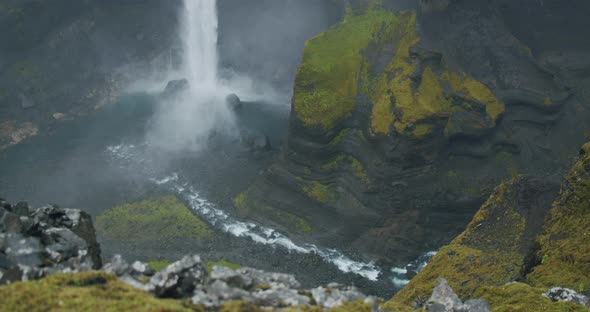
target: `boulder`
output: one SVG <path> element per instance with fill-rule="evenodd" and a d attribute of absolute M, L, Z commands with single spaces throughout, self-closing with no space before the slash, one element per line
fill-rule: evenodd
<path fill-rule="evenodd" d="M 0 261 L 0 284 L 23 280 L 30 280 L 40 278 L 47 274 L 62 272 L 77 272 L 101 268 L 100 249 L 96 240 L 94 229 L 90 216 L 80 210 L 70 209 L 63 209 L 53 205 L 45 206 L 33 211 L 27 203 L 23 201 L 13 206 L 4 200 L 0 200 L 0 254 L 4 255 Z"/>
<path fill-rule="evenodd" d="M 237 111 L 241 109 L 243 105 L 243 104 L 240 99 L 236 94 L 232 93 L 228 95 L 227 94 L 225 101 L 226 101 L 226 105 L 233 111 Z"/>
<path fill-rule="evenodd" d="M 590 308 L 590 298 L 575 291 L 574 290 L 562 287 L 553 287 L 546 292 L 543 296 L 547 297 L 554 302 L 572 302 L 580 304 L 586 307 Z"/>
<path fill-rule="evenodd" d="M 187 90 L 190 86 L 189 82 L 187 79 L 183 78 L 183 79 L 174 80 L 170 80 L 161 94 L 162 97 L 167 98 L 175 96 Z"/>
<path fill-rule="evenodd" d="M 477 299 L 471 299 L 463 303 L 455 293 L 444 278 L 440 278 L 436 286 L 433 291 L 431 296 L 426 305 L 429 312 L 491 312 L 491 309 L 488 303 L 483 300 Z"/>

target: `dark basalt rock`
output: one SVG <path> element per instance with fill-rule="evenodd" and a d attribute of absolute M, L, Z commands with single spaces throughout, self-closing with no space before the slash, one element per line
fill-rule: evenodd
<path fill-rule="evenodd" d="M 240 99 L 236 94 L 232 93 L 227 96 L 225 100 L 226 102 L 226 104 L 232 111 L 236 111 L 241 109 L 243 104 Z"/>
<path fill-rule="evenodd" d="M 49 273 L 66 272 L 75 272 L 101 268 L 100 248 L 96 240 L 94 228 L 90 216 L 82 211 L 73 209 L 63 209 L 53 205 L 42 207 L 33 211 L 26 202 L 21 202 L 14 206 L 3 200 L 0 210 L 0 284 L 23 280 L 37 279 Z"/>
<path fill-rule="evenodd" d="M 161 95 L 164 98 L 168 98 L 176 96 L 187 90 L 190 86 L 188 80 L 183 78 L 184 79 L 173 80 L 169 81 L 166 86 Z"/>

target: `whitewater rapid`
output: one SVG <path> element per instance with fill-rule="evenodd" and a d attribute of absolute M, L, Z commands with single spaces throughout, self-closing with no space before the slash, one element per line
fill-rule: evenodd
<path fill-rule="evenodd" d="M 149 176 L 154 175 L 156 171 L 151 169 L 150 162 L 142 157 L 145 153 L 142 146 L 130 145 L 107 146 L 106 152 L 113 161 L 117 161 L 120 168 L 137 171 L 142 170 L 148 177 L 149 181 L 174 193 L 189 204 L 194 213 L 213 226 L 236 237 L 248 238 L 259 244 L 284 248 L 290 251 L 307 254 L 312 253 L 319 255 L 323 260 L 334 265 L 343 272 L 356 274 L 372 281 L 378 281 L 382 270 L 373 263 L 364 263 L 352 259 L 336 249 L 318 247 L 313 244 L 297 244 L 285 235 L 274 229 L 250 222 L 239 221 L 203 197 L 200 192 L 187 182 L 182 180 L 177 172 L 162 176 Z"/>

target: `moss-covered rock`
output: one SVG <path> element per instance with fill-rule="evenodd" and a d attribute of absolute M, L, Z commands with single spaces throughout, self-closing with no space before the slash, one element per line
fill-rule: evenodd
<path fill-rule="evenodd" d="M 174 196 L 165 196 L 165 197 L 117 206 L 106 211 L 96 218 L 96 223 L 98 232 L 111 240 L 130 241 L 138 241 L 163 240 L 179 238 L 188 239 L 206 239 L 211 237 L 212 233 L 207 224 L 190 212 L 188 208 Z"/>
<path fill-rule="evenodd" d="M 169 300 L 157 299 L 148 293 L 131 287 L 125 284 L 116 277 L 102 272 L 88 272 L 84 273 L 51 275 L 41 280 L 33 282 L 19 282 L 0 287 L 1 309 L 5 311 L 25 311 L 29 312 L 40 311 L 167 311 L 193 311 L 183 306 L 178 300 Z"/>
<path fill-rule="evenodd" d="M 534 245 L 534 239 L 541 230 L 543 218 L 553 198 L 554 185 L 538 179 L 523 177 L 518 177 L 499 186 L 470 222 L 465 231 L 447 246 L 442 248 L 425 269 L 412 279 L 409 284 L 394 297 L 394 301 L 410 305 L 417 300 L 428 298 L 439 277 L 444 277 L 461 298 L 472 298 L 477 290 L 485 286 L 500 286 L 523 277 L 528 257 Z"/>
<path fill-rule="evenodd" d="M 590 238 L 590 144 L 585 144 L 580 152 L 582 156 L 566 176 L 560 193 L 551 210 L 546 223 L 543 234 L 538 238 L 539 248 L 537 255 L 541 262 L 527 277 L 527 281 L 532 285 L 546 287 L 560 286 L 570 288 L 582 293 L 590 294 L 590 246 L 588 242 Z"/>
<path fill-rule="evenodd" d="M 486 300 L 490 305 L 494 312 L 517 312 L 540 311 L 561 311 L 565 312 L 584 311 L 589 311 L 584 307 L 576 303 L 566 302 L 553 302 L 542 295 L 546 290 L 542 288 L 535 288 L 523 283 L 510 283 L 502 286 L 492 287 L 483 287 L 475 292 L 474 296 Z"/>
<path fill-rule="evenodd" d="M 340 121 L 350 116 L 355 108 L 355 101 L 359 91 L 359 82 L 366 73 L 365 57 L 362 52 L 372 43 L 379 42 L 384 29 L 390 29 L 395 19 L 394 14 L 385 10 L 371 9 L 364 14 L 358 15 L 350 14 L 337 26 L 307 41 L 305 45 L 302 62 L 297 73 L 293 101 L 295 116 L 307 126 L 321 128 L 330 129 Z"/>

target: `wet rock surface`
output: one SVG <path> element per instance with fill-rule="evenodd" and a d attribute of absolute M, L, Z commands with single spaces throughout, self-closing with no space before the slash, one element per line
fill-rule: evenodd
<path fill-rule="evenodd" d="M 47 274 L 63 272 L 78 272 L 101 268 L 100 248 L 96 240 L 94 228 L 90 216 L 84 212 L 74 209 L 64 209 L 54 205 L 45 206 L 34 210 L 24 201 L 14 205 L 0 198 L 0 285 L 21 280 L 31 280 L 40 278 Z"/>

